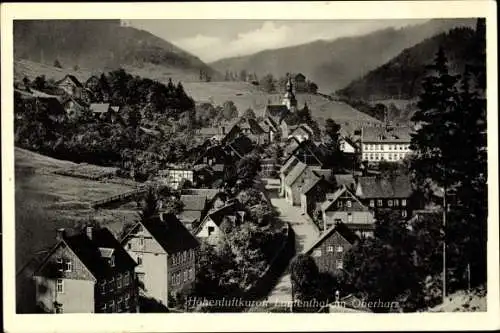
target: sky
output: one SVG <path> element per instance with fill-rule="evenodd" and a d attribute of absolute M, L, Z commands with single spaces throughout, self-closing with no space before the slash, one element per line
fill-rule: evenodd
<path fill-rule="evenodd" d="M 196 20 L 128 20 L 133 27 L 148 31 L 199 57 L 203 61 L 210 62 L 224 58 L 251 54 L 264 50 L 284 47 L 302 44 L 322 39 L 330 40 L 346 36 L 360 35 L 389 27 L 400 28 L 404 26 L 424 23 L 426 19 L 372 20 L 311 20 L 307 21 L 291 20 Z"/>

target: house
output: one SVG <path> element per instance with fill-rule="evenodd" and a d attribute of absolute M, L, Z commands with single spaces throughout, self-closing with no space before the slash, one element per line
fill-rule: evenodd
<path fill-rule="evenodd" d="M 122 238 L 122 244 L 125 249 L 134 259 L 137 263 L 136 272 L 139 283 L 145 294 L 150 297 L 167 306 L 169 296 L 173 296 L 186 285 L 192 284 L 195 280 L 197 251 L 199 244 L 196 239 L 173 214 L 161 214 L 139 222 Z"/>
<path fill-rule="evenodd" d="M 362 157 L 362 161 L 374 162 L 376 163 L 382 161 L 395 162 L 403 160 L 410 152 L 411 133 L 412 131 L 410 127 L 362 127 L 361 143 L 360 145 Z"/>
<path fill-rule="evenodd" d="M 291 132 L 288 136 L 288 138 L 293 137 L 299 142 L 301 142 L 305 140 L 308 140 L 313 138 L 313 134 L 310 130 L 310 127 L 305 125 L 301 125 L 292 130 Z"/>
<path fill-rule="evenodd" d="M 306 250 L 305 254 L 310 255 L 316 264 L 320 272 L 326 272 L 335 275 L 342 273 L 344 268 L 344 256 L 351 247 L 355 245 L 358 239 L 354 232 L 341 222 L 339 222 L 332 226 L 321 235 L 319 239 Z"/>
<path fill-rule="evenodd" d="M 215 138 L 220 140 L 225 134 L 224 131 L 223 127 L 208 127 L 199 129 L 195 132 L 195 136 L 204 140 L 206 139 L 210 139 Z"/>
<path fill-rule="evenodd" d="M 261 168 L 260 175 L 265 178 L 276 178 L 279 174 L 280 165 L 279 164 L 277 159 L 273 158 L 265 158 L 261 160 Z"/>
<path fill-rule="evenodd" d="M 306 189 L 309 182 L 313 176 L 313 171 L 321 168 L 317 166 L 309 166 L 306 164 L 299 161 L 291 170 L 286 176 L 284 180 L 284 193 L 286 201 L 291 205 L 301 205 L 301 192 Z"/>
<path fill-rule="evenodd" d="M 193 231 L 197 238 L 206 240 L 208 244 L 216 245 L 224 236 L 224 232 L 221 227 L 223 221 L 228 220 L 234 225 L 238 225 L 244 222 L 246 212 L 244 206 L 237 200 L 233 202 L 227 202 L 224 206 L 211 211 L 207 215 L 203 220 L 196 230 Z"/>
<path fill-rule="evenodd" d="M 373 212 L 366 207 L 361 202 L 344 184 L 333 193 L 326 194 L 326 199 L 321 205 L 323 225 L 323 230 L 327 230 L 337 222 L 341 222 L 359 235 L 369 236 L 373 236 L 374 224 L 374 217 Z"/>
<path fill-rule="evenodd" d="M 177 190 L 183 181 L 187 181 L 193 184 L 194 180 L 194 171 L 192 166 L 188 164 L 171 164 L 166 166 L 167 168 L 159 171 L 159 181 L 168 186 L 176 190 Z"/>
<path fill-rule="evenodd" d="M 83 86 L 79 80 L 73 75 L 66 75 L 64 78 L 56 82 L 56 85 L 66 93 L 71 96 L 77 98 L 81 98 L 82 96 L 82 92 Z"/>
<path fill-rule="evenodd" d="M 100 78 L 95 75 L 93 75 L 87 79 L 84 85 L 85 87 L 86 88 L 87 88 L 94 91 L 98 89 L 100 86 Z"/>
<path fill-rule="evenodd" d="M 124 249 L 108 229 L 104 228 L 99 229 L 88 225 L 83 231 L 72 234 L 63 229 L 58 229 L 56 238 L 57 243 L 34 272 L 37 305 L 46 312 L 57 313 L 94 313 L 117 312 L 137 312 L 138 306 L 138 288 L 134 270 L 137 264 Z"/>
<path fill-rule="evenodd" d="M 249 126 L 251 132 L 247 134 L 247 135 L 253 143 L 261 145 L 266 144 L 269 142 L 268 132 L 262 128 L 260 124 L 254 119 L 248 119 L 247 122 Z"/>
<path fill-rule="evenodd" d="M 411 182 L 409 176 L 405 175 L 395 175 L 397 176 L 381 177 L 373 176 L 365 177 L 358 177 L 355 194 L 363 204 L 373 210 L 382 209 L 389 209 L 399 211 L 401 212 L 401 216 L 405 218 L 410 215 L 411 207 L 409 201 L 412 191 Z"/>
<path fill-rule="evenodd" d="M 206 164 L 210 166 L 217 164 L 228 164 L 232 163 L 232 159 L 225 146 L 217 144 L 216 145 L 208 146 L 203 150 L 195 152 L 194 161 L 194 165 L 202 164 Z"/>
<path fill-rule="evenodd" d="M 306 214 L 313 219 L 314 211 L 318 209 L 320 204 L 326 200 L 326 194 L 333 191 L 333 184 L 325 178 L 325 176 L 316 174 L 316 171 L 313 171 L 313 177 L 309 179 L 305 186 L 302 190 L 300 195 L 301 207 L 301 211 Z"/>
<path fill-rule="evenodd" d="M 227 144 L 225 148 L 226 148 L 227 153 L 231 158 L 233 162 L 234 162 L 240 159 L 244 156 L 248 154 L 253 150 L 254 146 L 251 140 L 245 135 L 241 134 L 232 141 Z"/>
<path fill-rule="evenodd" d="M 98 116 L 102 116 L 112 110 L 109 103 L 91 103 L 90 106 L 90 110 L 94 115 Z"/>
<path fill-rule="evenodd" d="M 342 152 L 346 154 L 353 154 L 357 153 L 357 146 L 350 138 L 341 136 L 340 138 L 339 136 L 339 147 Z"/>
<path fill-rule="evenodd" d="M 183 209 L 181 213 L 176 216 L 184 225 L 188 230 L 191 230 L 192 224 L 197 222 L 201 222 L 201 220 L 207 212 L 209 200 L 206 195 L 200 195 L 181 195 L 180 200 L 183 204 Z"/>
<path fill-rule="evenodd" d="M 68 98 L 63 99 L 61 103 L 61 104 L 69 117 L 77 117 L 81 115 L 85 112 L 88 111 L 89 107 L 85 102 L 79 99 L 71 97 L 66 97 Z"/>
<path fill-rule="evenodd" d="M 290 156 L 295 156 L 298 160 L 308 165 L 313 166 L 324 166 L 328 164 L 326 157 L 314 142 L 310 140 L 305 140 L 298 143 L 295 149 L 291 152 L 289 154 L 285 163 L 292 157 Z"/>
<path fill-rule="evenodd" d="M 280 186 L 279 195 L 281 196 L 285 196 L 285 179 L 286 177 L 299 161 L 296 157 L 292 156 L 292 158 L 289 158 L 283 165 L 280 169 L 279 171 L 280 181 Z"/>
<path fill-rule="evenodd" d="M 294 153 L 297 148 L 298 148 L 300 143 L 297 139 L 296 137 L 292 136 L 286 140 L 286 145 L 283 151 L 284 155 L 284 157 L 288 157 Z"/>

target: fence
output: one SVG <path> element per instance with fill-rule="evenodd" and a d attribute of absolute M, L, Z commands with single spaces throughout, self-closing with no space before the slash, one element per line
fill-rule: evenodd
<path fill-rule="evenodd" d="M 145 194 L 148 190 L 149 189 L 145 186 L 141 186 L 140 188 L 130 191 L 116 195 L 105 198 L 100 200 L 94 201 L 91 204 L 92 208 L 100 208 L 111 203 L 121 202 L 127 200 L 131 198 Z"/>

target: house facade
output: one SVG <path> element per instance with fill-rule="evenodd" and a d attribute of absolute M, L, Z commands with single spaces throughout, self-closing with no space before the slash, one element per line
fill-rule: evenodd
<path fill-rule="evenodd" d="M 222 223 L 226 220 L 234 225 L 240 225 L 245 219 L 246 213 L 244 207 L 237 201 L 233 203 L 229 202 L 222 207 L 217 208 L 209 212 L 195 231 L 193 231 L 197 238 L 205 240 L 209 244 L 215 245 L 224 238 L 224 232 L 221 227 Z"/>
<path fill-rule="evenodd" d="M 123 238 L 122 243 L 125 249 L 137 263 L 136 272 L 140 288 L 147 295 L 167 306 L 169 298 L 173 296 L 186 285 L 191 284 L 195 281 L 197 251 L 199 243 L 173 214 L 161 214 L 145 221 L 138 222 L 128 234 Z"/>
<path fill-rule="evenodd" d="M 189 182 L 193 185 L 194 179 L 194 170 L 190 166 L 184 165 L 179 165 L 177 166 L 173 165 L 168 168 L 160 171 L 159 174 L 159 180 L 166 185 L 176 190 L 184 180 Z"/>
<path fill-rule="evenodd" d="M 41 311 L 52 313 L 97 313 L 138 312 L 138 289 L 134 271 L 136 263 L 124 250 L 108 229 L 98 229 L 89 226 L 83 231 L 69 236 L 64 229 L 58 229 L 57 243 L 34 273 L 36 301 L 37 305 Z"/>
<path fill-rule="evenodd" d="M 358 237 L 347 227 L 341 223 L 337 223 L 324 232 L 320 237 L 310 248 L 305 251 L 305 254 L 310 255 L 318 267 L 319 271 L 329 273 L 333 275 L 339 275 L 344 269 L 344 257 L 348 250 L 358 241 Z"/>
<path fill-rule="evenodd" d="M 361 146 L 362 161 L 374 162 L 375 163 L 382 161 L 391 162 L 397 162 L 402 160 L 410 153 L 411 131 L 410 127 L 362 127 Z"/>
<path fill-rule="evenodd" d="M 399 176 L 379 177 L 372 176 L 370 177 L 358 177 L 355 194 L 365 206 L 374 211 L 382 209 L 389 209 L 395 211 L 400 211 L 401 217 L 405 218 L 409 217 L 413 208 L 410 200 L 412 192 L 410 177 L 406 175 L 397 175 Z"/>
<path fill-rule="evenodd" d="M 335 193 L 327 194 L 325 202 L 321 205 L 323 224 L 323 230 L 327 230 L 336 224 L 340 222 L 352 230 L 358 235 L 373 236 L 374 222 L 375 222 L 373 212 L 371 211 L 359 201 L 356 197 L 346 186 L 342 185 Z"/>
<path fill-rule="evenodd" d="M 71 75 L 66 75 L 64 78 L 59 81 L 56 82 L 56 84 L 59 88 L 63 90 L 69 95 L 76 98 L 81 98 L 82 96 L 83 85 L 81 83 L 75 76 Z"/>

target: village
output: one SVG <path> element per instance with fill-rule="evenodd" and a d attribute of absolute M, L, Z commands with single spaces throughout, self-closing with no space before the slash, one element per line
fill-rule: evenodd
<path fill-rule="evenodd" d="M 265 254 L 253 277 L 243 276 L 247 280 L 233 296 L 284 304 L 294 302 L 289 264 L 294 256 L 303 255 L 311 257 L 320 272 L 336 276 L 344 274 L 344 255 L 361 239 L 374 237 L 377 211 L 390 211 L 406 221 L 417 219 L 423 214 L 435 214 L 437 208 L 425 206 L 412 195 L 412 185 L 403 161 L 411 153 L 410 144 L 413 128 L 397 126 L 382 122 L 359 123 L 346 129 L 331 120 L 329 129 L 320 129 L 310 117 L 307 104 L 299 106 L 295 94 L 295 78 L 289 75 L 280 104 L 268 104 L 258 118 L 240 116 L 219 126 L 201 128 L 193 133 L 199 143 L 191 152 L 189 159 L 168 164 L 138 189 L 94 202 L 93 209 L 135 202 L 141 217 L 140 221 L 130 221 L 118 238 L 105 227 L 88 224 L 77 230 L 54 229 L 53 248 L 40 254 L 28 270 L 35 288 L 26 288 L 24 297 L 33 301 L 24 308 L 53 313 L 92 312 L 138 312 L 187 310 L 186 297 L 207 297 L 185 291 L 195 283 L 200 273 L 198 269 L 205 251 L 225 251 L 228 242 L 245 241 L 232 234 L 250 232 L 242 227 L 248 224 L 260 229 L 256 238 L 268 237 Z M 58 94 L 51 95 L 19 84 L 14 91 L 22 99 L 34 99 L 43 103 L 54 103 L 64 110 L 65 117 L 87 112 L 104 121 L 116 122 L 121 108 L 109 103 L 89 103 L 92 87 L 98 85 L 99 78 L 92 77 L 83 84 L 74 76 L 68 75 L 56 83 Z M 347 291 L 326 289 L 327 298 L 334 302 L 348 302 L 350 311 L 371 311 L 354 306 L 353 295 Z M 91 177 L 77 168 L 66 175 L 72 177 Z M 326 306 L 316 310 L 336 312 L 334 305 Z M 155 130 L 140 127 L 142 131 L 155 136 Z M 116 177 L 114 171 L 95 178 Z M 172 202 L 179 204 L 183 208 L 172 211 Z M 292 307 L 284 306 L 280 311 L 293 311 Z M 437 203 L 440 196 L 436 188 Z M 244 251 L 256 251 L 254 247 Z"/>

